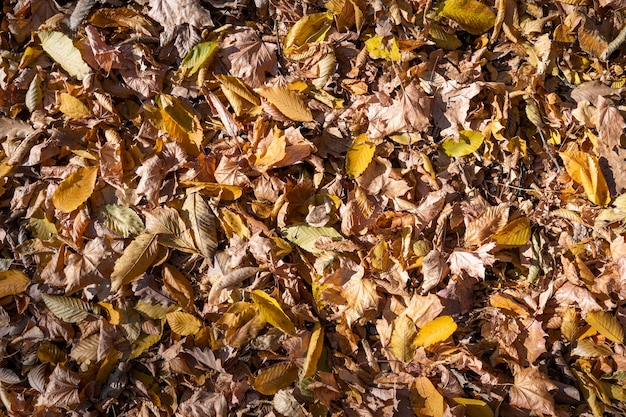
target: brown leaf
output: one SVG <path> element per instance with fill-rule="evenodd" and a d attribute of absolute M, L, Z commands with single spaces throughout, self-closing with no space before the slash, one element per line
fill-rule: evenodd
<path fill-rule="evenodd" d="M 521 368 L 515 365 L 514 370 L 514 375 L 515 381 L 509 392 L 510 398 L 510 405 L 530 410 L 535 413 L 549 415 L 554 415 L 556 412 L 552 391 L 558 388 L 555 384 L 550 381 L 547 376 L 534 367 L 526 368 Z"/>

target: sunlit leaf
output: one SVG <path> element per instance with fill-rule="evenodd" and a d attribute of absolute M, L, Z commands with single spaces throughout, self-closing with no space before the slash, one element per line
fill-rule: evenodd
<path fill-rule="evenodd" d="M 446 154 L 453 157 L 461 157 L 466 156 L 478 150 L 483 143 L 485 137 L 482 132 L 464 130 L 459 132 L 459 136 L 458 140 L 451 138 L 446 139 L 442 142 L 442 146 Z"/>
<path fill-rule="evenodd" d="M 135 341 L 132 346 L 132 350 L 129 359 L 134 359 L 140 356 L 144 352 L 160 340 L 161 336 L 153 334 L 141 334 Z"/>
<path fill-rule="evenodd" d="M 369 53 L 372 58 L 380 58 L 391 61 L 400 61 L 402 57 L 395 37 L 387 39 L 381 36 L 377 36 L 369 39 L 364 43 Z"/>
<path fill-rule="evenodd" d="M 62 181 L 54 192 L 52 201 L 54 205 L 59 211 L 68 213 L 74 211 L 89 199 L 93 192 L 96 182 L 98 170 L 97 166 L 81 167 L 75 172 L 69 175 L 66 179 Z"/>
<path fill-rule="evenodd" d="M 356 178 L 362 175 L 373 159 L 376 149 L 376 145 L 371 141 L 369 139 L 365 133 L 356 137 L 347 152 L 346 159 L 346 171 L 349 176 L 353 178 Z"/>
<path fill-rule="evenodd" d="M 144 225 L 143 222 L 136 212 L 130 207 L 111 204 L 106 204 L 101 207 L 100 213 L 104 221 L 105 226 L 111 231 L 124 238 L 141 233 L 144 229 Z"/>
<path fill-rule="evenodd" d="M 457 330 L 457 325 L 451 316 L 441 316 L 427 323 L 419 330 L 419 334 L 415 340 L 415 345 L 418 346 L 428 347 L 434 344 L 445 340 L 453 334 Z"/>
<path fill-rule="evenodd" d="M 182 336 L 186 336 L 195 334 L 199 331 L 202 326 L 202 322 L 198 318 L 191 314 L 180 311 L 175 312 L 171 312 L 165 315 L 168 324 L 174 333 Z"/>
<path fill-rule="evenodd" d="M 211 196 L 218 197 L 222 200 L 236 200 L 240 198 L 242 194 L 242 188 L 238 186 L 229 185 L 213 183 L 192 181 L 182 181 L 181 185 L 185 186 L 196 187 L 202 188 L 207 194 Z"/>
<path fill-rule="evenodd" d="M 475 0 L 446 0 L 440 14 L 457 22 L 461 28 L 474 35 L 480 35 L 493 27 L 495 23 L 496 17 L 495 13 L 487 6 L 479 1 Z"/>
<path fill-rule="evenodd" d="M 158 107 L 148 105 L 144 105 L 144 112 L 149 122 L 157 128 L 164 131 L 173 139 L 179 143 L 188 152 L 194 155 L 198 154 L 204 138 L 204 133 L 198 117 L 194 110 L 188 104 L 173 96 L 165 94 L 159 94 L 154 100 Z"/>
<path fill-rule="evenodd" d="M 343 236 L 332 227 L 314 227 L 306 225 L 297 225 L 291 226 L 282 229 L 283 236 L 289 241 L 297 245 L 308 252 L 315 253 L 323 252 L 314 244 L 321 237 L 328 237 L 334 240 L 344 240 Z"/>
<path fill-rule="evenodd" d="M 510 222 L 497 233 L 492 236 L 492 239 L 501 246 L 506 247 L 515 247 L 522 246 L 529 242 L 531 235 L 530 220 L 525 217 L 521 217 Z"/>
<path fill-rule="evenodd" d="M 41 106 L 43 98 L 43 93 L 41 87 L 42 82 L 42 78 L 37 74 L 33 79 L 30 84 L 26 94 L 25 103 L 27 108 L 31 113 Z"/>
<path fill-rule="evenodd" d="M 446 407 L 443 397 L 441 394 L 428 378 L 423 376 L 415 377 L 415 379 L 411 387 L 410 397 L 412 409 L 418 417 L 442 417 Z"/>
<path fill-rule="evenodd" d="M 598 158 L 593 155 L 580 151 L 570 151 L 568 152 L 561 152 L 560 155 L 564 162 L 567 172 L 574 181 L 582 185 L 589 200 L 597 205 L 604 206 L 610 202 L 611 196 L 605 179 L 599 165 Z"/>
<path fill-rule="evenodd" d="M 288 334 L 293 335 L 295 334 L 295 328 L 290 318 L 286 315 L 278 302 L 261 290 L 254 290 L 251 295 L 252 299 L 259 309 L 261 316 L 269 323 L 275 327 Z"/>
<path fill-rule="evenodd" d="M 69 74 L 81 80 L 92 71 L 82 58 L 80 51 L 75 47 L 71 39 L 61 32 L 51 31 L 43 31 L 38 34 L 43 50 Z"/>
<path fill-rule="evenodd" d="M 318 362 L 322 354 L 324 343 L 324 331 L 320 324 L 321 323 L 315 323 L 309 344 L 307 352 L 300 377 L 300 379 L 305 379 L 314 375 L 317 371 Z"/>
<path fill-rule="evenodd" d="M 303 17 L 292 26 L 284 40 L 284 50 L 286 54 L 291 53 L 294 48 L 301 46 L 307 43 L 311 43 L 323 41 L 331 27 L 332 21 L 332 13 L 324 13 L 310 14 Z"/>
<path fill-rule="evenodd" d="M 177 269 L 170 265 L 166 264 L 163 267 L 163 281 L 167 289 L 178 302 L 181 306 L 189 311 L 193 311 L 193 304 L 195 297 L 194 289 L 188 278 Z"/>
<path fill-rule="evenodd" d="M 608 339 L 617 343 L 624 343 L 624 330 L 618 319 L 613 315 L 605 311 L 593 311 L 588 313 L 585 319 L 595 330 Z"/>
<path fill-rule="evenodd" d="M 149 233 L 144 233 L 137 236 L 125 249 L 122 255 L 115 263 L 114 269 L 111 275 L 111 287 L 112 291 L 116 291 L 123 286 L 130 283 L 144 273 L 152 264 L 155 260 L 158 252 L 157 235 Z"/>
<path fill-rule="evenodd" d="M 69 356 L 81 364 L 97 360 L 98 346 L 100 337 L 100 333 L 95 333 L 81 340 L 72 350 Z"/>
<path fill-rule="evenodd" d="M 295 121 L 306 122 L 312 121 L 313 117 L 311 112 L 304 102 L 296 92 L 292 91 L 286 87 L 278 86 L 263 86 L 265 87 L 260 87 L 255 90 L 271 104 L 275 106 L 283 115 L 290 119 Z"/>
<path fill-rule="evenodd" d="M 254 380 L 254 388 L 263 395 L 274 395 L 280 390 L 287 387 L 297 380 L 298 376 L 298 368 L 296 364 L 292 362 L 282 362 L 268 367 L 260 371 L 256 378 Z"/>
<path fill-rule="evenodd" d="M 218 42 L 203 42 L 194 46 L 187 54 L 183 60 L 178 70 L 181 78 L 192 76 L 201 69 L 209 65 L 218 48 Z"/>
<path fill-rule="evenodd" d="M 60 98 L 60 105 L 59 110 L 69 117 L 71 119 L 76 120 L 83 119 L 87 118 L 91 116 L 91 112 L 87 106 L 79 99 L 69 94 L 65 93 L 61 93 Z"/>
<path fill-rule="evenodd" d="M 406 363 L 411 362 L 415 353 L 416 345 L 417 328 L 412 320 L 404 314 L 402 314 L 393 321 L 393 329 L 390 341 L 389 348 L 395 357 L 399 360 Z"/>

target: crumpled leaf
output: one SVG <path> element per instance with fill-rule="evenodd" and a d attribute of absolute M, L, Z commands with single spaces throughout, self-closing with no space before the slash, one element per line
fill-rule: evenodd
<path fill-rule="evenodd" d="M 553 395 L 551 391 L 557 390 L 557 386 L 536 368 L 532 367 L 528 368 L 521 368 L 516 366 L 514 370 L 514 383 L 509 392 L 511 405 L 532 411 L 539 414 L 552 415 L 556 413 Z"/>
<path fill-rule="evenodd" d="M 610 203 L 611 198 L 609 190 L 605 179 L 596 156 L 580 151 L 569 151 L 567 152 L 561 152 L 560 155 L 564 162 L 567 172 L 574 181 L 582 185 L 589 200 L 594 203 L 601 206 L 605 206 Z"/>

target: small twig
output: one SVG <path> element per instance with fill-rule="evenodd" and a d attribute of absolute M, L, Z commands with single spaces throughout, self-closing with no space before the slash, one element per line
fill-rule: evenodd
<path fill-rule="evenodd" d="M 604 61 L 608 60 L 609 56 L 621 46 L 626 40 L 626 25 L 625 25 L 614 40 L 610 42 L 604 51 L 600 56 L 600 60 Z"/>

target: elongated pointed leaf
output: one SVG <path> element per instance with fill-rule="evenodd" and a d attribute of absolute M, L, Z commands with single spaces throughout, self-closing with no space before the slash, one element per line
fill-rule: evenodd
<path fill-rule="evenodd" d="M 218 48 L 218 42 L 203 42 L 196 45 L 188 52 L 180 66 L 179 71 L 181 78 L 191 76 L 198 72 L 201 68 L 205 67 L 210 63 Z"/>
<path fill-rule="evenodd" d="M 162 94 L 155 97 L 155 101 L 158 107 L 154 107 L 149 105 L 144 105 L 144 113 L 148 121 L 157 128 L 165 132 L 188 152 L 194 155 L 198 154 L 203 141 L 204 133 L 198 117 L 193 109 L 187 104 L 174 96 Z"/>
<path fill-rule="evenodd" d="M 112 204 L 108 204 L 101 207 L 101 211 L 100 213 L 104 221 L 105 226 L 111 231 L 124 238 L 127 238 L 132 235 L 136 235 L 140 233 L 144 230 L 144 226 L 143 222 L 137 213 L 130 207 Z"/>
<path fill-rule="evenodd" d="M 111 285 L 112 291 L 116 291 L 123 286 L 130 283 L 142 274 L 152 265 L 156 258 L 158 252 L 157 235 L 149 233 L 143 233 L 135 238 L 125 249 L 122 255 L 115 263 L 114 269 L 111 275 Z"/>
<path fill-rule="evenodd" d="M 347 152 L 346 159 L 346 173 L 352 178 L 357 178 L 365 171 L 373 159 L 376 149 L 376 145 L 370 141 L 366 134 L 357 136 Z"/>
<path fill-rule="evenodd" d="M 60 105 L 59 110 L 71 119 L 76 120 L 82 119 L 89 118 L 92 114 L 88 107 L 79 99 L 69 94 L 65 93 L 61 93 L 60 98 Z"/>
<path fill-rule="evenodd" d="M 446 0 L 440 14 L 457 22 L 461 28 L 470 33 L 475 35 L 479 35 L 485 32 L 494 26 L 496 18 L 495 13 L 486 5 L 476 0 Z"/>
<path fill-rule="evenodd" d="M 160 243 L 165 246 L 175 249 L 190 253 L 197 253 L 190 231 L 187 226 L 176 209 L 169 207 L 162 208 L 158 208 L 146 213 L 146 232 L 157 234 Z"/>
<path fill-rule="evenodd" d="M 92 71 L 82 58 L 80 51 L 74 45 L 71 39 L 62 33 L 54 31 L 44 31 L 37 33 L 41 42 L 42 49 L 69 74 L 81 80 Z"/>
<path fill-rule="evenodd" d="M 442 142 L 442 146 L 446 154 L 453 157 L 461 157 L 466 156 L 478 150 L 486 137 L 481 132 L 475 131 L 460 131 L 458 140 L 450 137 Z"/>
<path fill-rule="evenodd" d="M 510 222 L 496 234 L 492 236 L 492 239 L 501 246 L 506 247 L 517 247 L 522 246 L 529 242 L 531 234 L 530 221 L 527 217 L 521 217 Z"/>
<path fill-rule="evenodd" d="M 603 311 L 593 311 L 588 313 L 585 320 L 597 331 L 606 338 L 617 343 L 624 343 L 624 330 L 618 319 L 610 313 Z"/>
<path fill-rule="evenodd" d="M 30 284 L 30 279 L 26 275 L 19 271 L 15 270 L 0 271 L 0 298 L 10 295 L 16 295 L 21 293 L 27 290 Z"/>
<path fill-rule="evenodd" d="M 182 336 L 186 336 L 195 334 L 199 331 L 202 326 L 202 322 L 197 318 L 193 315 L 182 311 L 168 313 L 165 317 L 168 323 L 173 332 L 177 334 Z"/>
<path fill-rule="evenodd" d="M 217 220 L 207 200 L 200 193 L 190 193 L 187 197 L 183 205 L 183 210 L 191 226 L 195 243 L 201 254 L 212 261 L 218 246 L 217 233 Z"/>
<path fill-rule="evenodd" d="M 269 323 L 275 327 L 288 334 L 293 335 L 295 334 L 295 328 L 292 322 L 284 312 L 282 308 L 278 302 L 261 290 L 254 290 L 251 295 L 252 299 L 259 308 L 261 316 Z"/>
<path fill-rule="evenodd" d="M 308 122 L 313 120 L 312 114 L 310 110 L 296 92 L 292 91 L 285 87 L 279 86 L 273 86 L 271 87 L 260 87 L 254 91 L 256 91 L 278 109 L 283 115 L 292 120 L 303 122 Z"/>
<path fill-rule="evenodd" d="M 81 340 L 72 350 L 70 357 L 82 364 L 97 360 L 98 347 L 100 338 L 100 333 L 95 333 Z"/>
<path fill-rule="evenodd" d="M 92 312 L 94 312 L 98 308 L 84 301 L 76 298 L 70 297 L 42 294 L 42 298 L 48 308 L 60 319 L 69 323 L 75 323 L 84 320 Z"/>
<path fill-rule="evenodd" d="M 53 195 L 53 204 L 59 211 L 68 213 L 74 211 L 89 199 L 93 192 L 96 182 L 98 170 L 97 166 L 86 167 L 80 168 L 69 176 L 59 184 Z"/>
<path fill-rule="evenodd" d="M 319 322 L 315 324 L 303 366 L 300 379 L 305 379 L 313 376 L 317 371 L 318 362 L 321 356 L 324 344 L 324 331 Z"/>
<path fill-rule="evenodd" d="M 332 21 L 332 13 L 325 13 L 311 14 L 303 17 L 292 26 L 284 40 L 284 47 L 285 53 L 289 54 L 295 48 L 311 42 L 319 42 L 323 40 L 331 27 Z"/>
<path fill-rule="evenodd" d="M 25 103 L 27 108 L 31 113 L 41 106 L 43 98 L 43 93 L 41 88 L 42 78 L 38 75 L 36 75 L 31 82 L 28 89 L 26 94 Z"/>
<path fill-rule="evenodd" d="M 296 364 L 292 362 L 282 362 L 261 370 L 254 381 L 254 388 L 259 392 L 265 395 L 274 395 L 281 389 L 290 385 L 298 379 L 298 368 Z"/>
<path fill-rule="evenodd" d="M 415 345 L 418 346 L 428 347 L 434 344 L 445 340 L 452 335 L 457 328 L 457 325 L 450 316 L 441 316 L 424 325 L 420 330 L 418 335 L 415 341 Z"/>
<path fill-rule="evenodd" d="M 305 250 L 312 253 L 318 253 L 323 252 L 315 246 L 316 241 L 321 237 L 328 237 L 334 240 L 344 240 L 343 236 L 332 227 L 316 227 L 305 225 L 296 225 L 294 226 L 290 226 L 282 229 L 282 233 L 285 238 Z"/>
<path fill-rule="evenodd" d="M 582 185 L 589 200 L 595 204 L 602 206 L 606 205 L 610 202 L 611 198 L 607 183 L 599 164 L 598 158 L 593 155 L 580 151 L 572 151 L 568 152 L 561 152 L 560 155 L 564 162 L 567 172 L 574 181 Z"/>
<path fill-rule="evenodd" d="M 390 341 L 389 348 L 395 357 L 399 360 L 406 363 L 411 362 L 415 353 L 416 345 L 417 329 L 413 321 L 404 314 L 397 317 L 393 322 L 393 329 Z"/>

